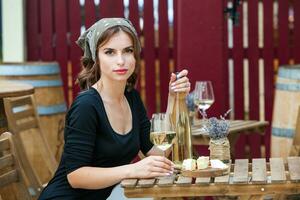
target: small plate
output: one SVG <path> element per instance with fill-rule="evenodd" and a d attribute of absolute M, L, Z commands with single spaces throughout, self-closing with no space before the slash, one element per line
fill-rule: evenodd
<path fill-rule="evenodd" d="M 207 167 L 209 168 L 194 170 L 181 170 L 181 174 L 182 176 L 191 177 L 214 177 L 221 176 L 229 174 L 229 167 L 225 168 L 217 168 Z"/>

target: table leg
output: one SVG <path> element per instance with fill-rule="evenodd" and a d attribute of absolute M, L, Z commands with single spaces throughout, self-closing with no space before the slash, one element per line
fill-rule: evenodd
<path fill-rule="evenodd" d="M 6 116 L 5 111 L 4 105 L 3 98 L 0 98 L 0 135 L 4 132 L 8 131 L 8 125 Z"/>

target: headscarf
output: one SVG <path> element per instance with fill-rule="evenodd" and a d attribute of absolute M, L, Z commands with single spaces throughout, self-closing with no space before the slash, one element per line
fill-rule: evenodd
<path fill-rule="evenodd" d="M 81 48 L 84 52 L 84 57 L 91 58 L 95 63 L 96 61 L 96 53 L 97 43 L 99 39 L 106 30 L 115 26 L 124 26 L 128 28 L 133 34 L 135 36 L 138 43 L 137 45 L 139 49 L 138 50 L 140 53 L 141 47 L 137 33 L 131 22 L 127 19 L 123 18 L 103 18 L 94 24 L 81 35 L 76 42 Z"/>

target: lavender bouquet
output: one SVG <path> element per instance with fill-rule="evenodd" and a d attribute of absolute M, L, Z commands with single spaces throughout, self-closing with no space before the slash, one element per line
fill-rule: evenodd
<path fill-rule="evenodd" d="M 212 117 L 208 119 L 207 120 L 205 128 L 209 135 L 210 139 L 209 146 L 210 154 L 210 158 L 213 159 L 217 159 L 221 160 L 226 163 L 229 162 L 230 158 L 230 145 L 229 141 L 227 137 L 229 130 L 230 125 L 229 121 L 225 119 L 227 115 L 231 112 L 230 108 L 224 115 L 223 117 L 221 114 L 220 119 L 219 119 L 215 117 Z"/>

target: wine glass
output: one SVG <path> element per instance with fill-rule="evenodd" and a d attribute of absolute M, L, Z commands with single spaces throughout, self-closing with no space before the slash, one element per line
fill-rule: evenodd
<path fill-rule="evenodd" d="M 176 137 L 176 133 L 170 117 L 167 114 L 163 113 L 154 113 L 152 116 L 151 122 L 150 135 L 150 139 L 153 144 L 158 148 L 163 151 L 165 157 L 165 151 L 171 147 Z"/>
<path fill-rule="evenodd" d="M 206 116 L 206 111 L 214 102 L 214 96 L 213 89 L 211 81 L 197 81 L 195 86 L 194 95 L 194 103 L 198 108 L 200 112 L 203 117 L 203 119 L 206 119 L 207 115 Z"/>

